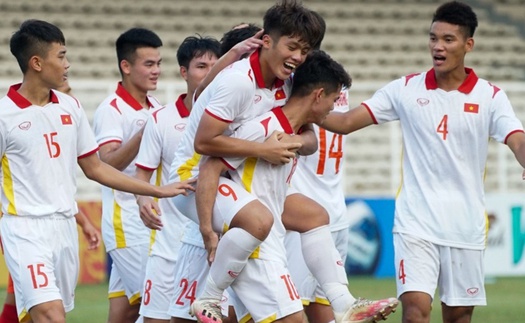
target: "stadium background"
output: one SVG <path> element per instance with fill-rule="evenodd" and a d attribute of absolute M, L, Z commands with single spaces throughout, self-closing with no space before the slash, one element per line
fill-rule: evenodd
<path fill-rule="evenodd" d="M 5 93 L 8 86 L 21 80 L 19 68 L 9 51 L 9 38 L 25 19 L 34 18 L 46 20 L 59 26 L 64 32 L 71 65 L 69 79 L 74 94 L 82 103 L 90 119 L 99 103 L 114 90 L 119 79 L 114 43 L 119 34 L 131 27 L 139 26 L 153 29 L 164 41 L 162 72 L 158 90 L 153 94 L 165 103 L 172 101 L 186 88 L 179 75 L 175 52 L 184 38 L 197 33 L 219 39 L 224 32 L 240 22 L 250 22 L 261 25 L 265 10 L 273 4 L 274 0 L 112 0 L 1 0 L 0 8 L 0 92 Z M 417 0 L 384 1 L 374 0 L 303 0 L 305 5 L 317 11 L 327 20 L 327 31 L 322 48 L 343 64 L 353 78 L 349 106 L 354 107 L 389 81 L 404 75 L 429 70 L 430 59 L 427 47 L 428 29 L 433 12 L 441 1 Z M 390 231 L 393 214 L 393 200 L 400 181 L 401 137 L 398 122 L 374 126 L 348 136 L 345 152 L 345 192 L 348 197 L 349 215 L 352 219 L 353 257 L 347 268 L 353 272 L 389 277 L 393 275 Z M 525 0 L 472 0 L 467 2 L 473 6 L 478 15 L 479 23 L 474 51 L 466 56 L 467 66 L 474 68 L 477 74 L 505 90 L 521 120 L 525 119 Z M 493 275 L 525 275 L 524 247 L 525 243 L 525 216 L 521 215 L 523 203 L 520 195 L 525 186 L 521 178 L 522 171 L 509 149 L 502 145 L 491 142 L 485 182 L 490 216 L 493 224 L 487 252 Z M 106 259 L 103 247 L 96 252 L 85 252 L 85 242 L 81 241 L 81 283 L 94 283 L 106 280 Z M 79 172 L 78 200 L 82 209 L 98 224 L 100 220 L 100 191 L 98 184 L 89 181 Z M 0 285 L 5 282 L 5 268 L 0 271 Z"/>

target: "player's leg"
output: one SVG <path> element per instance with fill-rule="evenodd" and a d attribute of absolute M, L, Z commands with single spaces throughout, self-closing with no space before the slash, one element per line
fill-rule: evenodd
<path fill-rule="evenodd" d="M 424 240 L 409 235 L 394 233 L 394 244 L 396 276 L 397 293 L 402 305 L 402 322 L 419 322 L 424 323 L 430 321 L 432 298 L 435 292 L 438 282 L 440 262 L 439 257 L 439 250 L 436 245 Z"/>
<path fill-rule="evenodd" d="M 440 277 L 438 282 L 440 297 L 442 304 L 442 312 L 443 322 L 450 323 L 466 323 L 471 321 L 473 312 L 475 306 L 486 306 L 486 298 L 484 284 L 484 269 L 483 250 L 460 249 L 444 246 L 439 246 L 441 264 Z"/>
<path fill-rule="evenodd" d="M 144 287 L 142 294 L 142 302 L 140 306 L 140 315 L 142 315 L 144 323 L 168 323 L 171 317 L 168 312 L 174 288 L 174 280 L 176 261 L 169 260 L 156 255 L 152 255 L 148 257 L 146 268 Z"/>
<path fill-rule="evenodd" d="M 218 192 L 213 211 L 213 227 L 216 232 L 224 232 L 218 244 L 214 261 L 211 265 L 205 288 L 200 298 L 192 304 L 192 308 L 198 316 L 210 315 L 219 320 L 217 304 L 220 300 L 225 290 L 229 287 L 246 265 L 248 258 L 267 236 L 273 224 L 273 216 L 267 208 L 250 194 L 242 187 L 231 180 L 221 177 L 218 188 Z"/>

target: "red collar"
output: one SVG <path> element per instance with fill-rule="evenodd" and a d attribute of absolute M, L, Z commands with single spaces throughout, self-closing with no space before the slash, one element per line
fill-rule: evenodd
<path fill-rule="evenodd" d="M 293 134 L 294 132 L 292 127 L 290 124 L 288 119 L 284 114 L 282 110 L 282 107 L 276 107 L 271 110 L 276 116 L 283 129 L 285 133 L 289 134 Z"/>
<path fill-rule="evenodd" d="M 138 111 L 143 109 L 142 105 L 122 86 L 122 82 L 119 82 L 115 93 L 125 102 L 134 109 Z M 147 97 L 146 96 L 146 101 L 149 107 L 153 106 Z"/>
<path fill-rule="evenodd" d="M 183 118 L 188 117 L 190 113 L 189 109 L 185 106 L 184 101 L 185 97 L 186 99 L 187 94 L 181 94 L 178 98 L 175 104 L 176 107 L 180 116 Z"/>
<path fill-rule="evenodd" d="M 462 93 L 466 94 L 470 93 L 473 89 L 478 80 L 477 76 L 471 68 L 465 68 L 465 72 L 467 73 L 467 77 L 464 81 L 458 88 L 457 90 Z M 434 68 L 431 68 L 426 74 L 425 78 L 425 82 L 427 90 L 434 90 L 438 88 Z"/>
<path fill-rule="evenodd" d="M 7 95 L 19 108 L 24 109 L 33 105 L 33 104 L 19 93 L 18 90 L 21 87 L 22 83 L 17 83 L 19 84 L 12 85 L 9 89 Z M 59 103 L 58 98 L 52 89 L 51 91 L 50 89 L 50 102 L 55 104 Z"/>

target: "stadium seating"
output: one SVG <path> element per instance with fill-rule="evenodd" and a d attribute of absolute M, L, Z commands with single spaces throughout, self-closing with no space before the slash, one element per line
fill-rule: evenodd
<path fill-rule="evenodd" d="M 157 94 L 161 100 L 173 100 L 175 95 L 169 92 L 174 88 L 182 89 L 175 54 L 177 48 L 185 37 L 197 33 L 218 38 L 233 25 L 242 22 L 251 22 L 261 25 L 264 12 L 275 0 L 244 1 L 240 0 L 217 1 L 211 0 L 157 0 L 153 2 L 144 0 L 78 0 L 74 1 L 38 0 L 1 0 L 0 5 L 0 71 L 0 89 L 4 90 L 8 84 L 20 80 L 19 68 L 9 51 L 9 38 L 23 20 L 30 18 L 44 19 L 58 25 L 65 32 L 68 49 L 68 57 L 71 63 L 70 78 L 74 93 L 83 103 L 90 118 L 98 103 L 114 88 L 119 76 L 113 43 L 120 33 L 135 25 L 155 30 L 163 40 L 163 84 Z M 305 5 L 319 12 L 327 21 L 327 32 L 322 47 L 344 65 L 354 79 L 350 102 L 353 107 L 388 81 L 411 73 L 425 71 L 431 67 L 427 43 L 430 21 L 437 1 L 421 0 L 380 1 L 375 0 L 302 0 Z M 475 50 L 467 56 L 467 64 L 475 68 L 478 75 L 502 86 L 507 92 L 519 117 L 525 121 L 525 34 L 525 0 L 471 0 L 481 21 L 476 36 Z M 372 127 L 348 136 L 346 167 L 346 190 L 347 194 L 392 195 L 399 183 L 400 147 L 399 124 Z M 491 143 L 486 181 L 487 190 L 515 190 L 525 188 L 520 175 L 521 170 L 506 147 Z M 80 196 L 92 198 L 97 185 L 81 179 L 79 190 Z"/>

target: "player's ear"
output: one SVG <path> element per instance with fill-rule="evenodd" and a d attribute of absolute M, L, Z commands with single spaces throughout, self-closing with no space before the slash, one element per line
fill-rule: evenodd
<path fill-rule="evenodd" d="M 262 36 L 263 46 L 263 47 L 268 48 L 269 48 L 273 41 L 273 40 L 269 34 L 265 34 Z"/>
<path fill-rule="evenodd" d="M 179 69 L 181 77 L 186 81 L 187 81 L 187 71 L 186 67 L 182 66 L 180 66 L 180 71 Z"/>
<path fill-rule="evenodd" d="M 38 72 L 40 72 L 42 69 L 42 61 L 41 57 L 35 55 L 29 58 L 28 67 Z"/>
<path fill-rule="evenodd" d="M 324 94 L 324 88 L 318 88 L 314 90 L 316 99 L 316 102 L 319 102 Z"/>
<path fill-rule="evenodd" d="M 131 64 L 130 62 L 124 59 L 120 62 L 120 67 L 123 73 L 124 74 L 128 75 L 130 74 Z"/>

